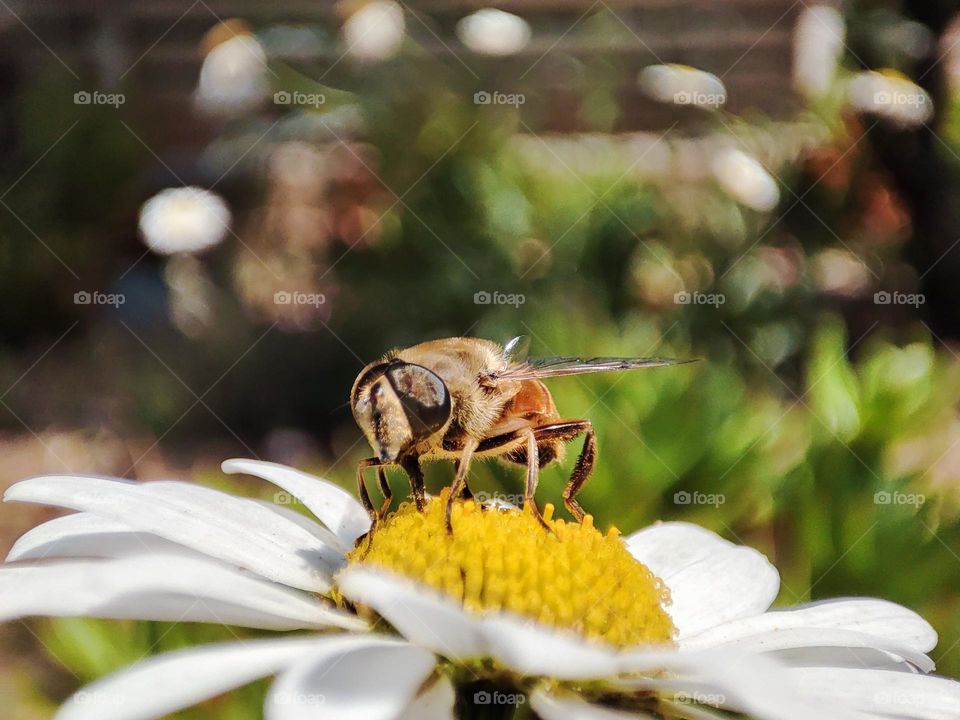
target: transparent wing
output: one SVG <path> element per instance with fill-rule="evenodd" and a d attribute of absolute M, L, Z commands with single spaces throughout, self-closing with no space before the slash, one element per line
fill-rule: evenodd
<path fill-rule="evenodd" d="M 529 336 L 524 335 L 520 335 L 507 342 L 504 346 L 504 355 L 511 364 L 520 364 L 525 362 L 529 359 L 530 341 Z"/>
<path fill-rule="evenodd" d="M 524 380 L 541 379 L 601 372 L 619 371 L 684 364 L 698 361 L 667 358 L 628 358 L 606 357 L 583 358 L 577 357 L 550 357 L 530 360 L 511 366 L 504 370 L 491 374 L 494 379 Z"/>

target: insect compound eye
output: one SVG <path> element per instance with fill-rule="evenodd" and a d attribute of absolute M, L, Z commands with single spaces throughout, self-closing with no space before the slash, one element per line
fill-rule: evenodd
<path fill-rule="evenodd" d="M 390 369 L 386 374 L 403 407 L 416 441 L 424 439 L 443 427 L 451 413 L 450 397 L 445 385 L 439 376 L 422 366 L 405 363 Z"/>

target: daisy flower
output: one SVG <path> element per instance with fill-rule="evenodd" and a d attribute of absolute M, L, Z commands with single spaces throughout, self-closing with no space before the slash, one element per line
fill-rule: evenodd
<path fill-rule="evenodd" d="M 231 214 L 226 202 L 217 194 L 199 187 L 189 186 L 165 189 L 153 196 L 141 207 L 139 217 L 139 230 L 146 245 L 153 251 L 163 255 L 200 252 L 220 243 L 229 231 Z"/>
<path fill-rule="evenodd" d="M 588 516 L 581 525 L 553 518 L 547 506 L 548 533 L 527 511 L 462 501 L 454 507 L 452 535 L 445 531 L 442 499 L 430 499 L 423 514 L 407 503 L 371 531 L 368 515 L 350 494 L 333 484 L 286 466 L 250 460 L 229 460 L 223 470 L 259 476 L 300 500 L 316 521 L 283 506 L 231 495 L 187 482 L 144 482 L 60 475 L 27 479 L 8 488 L 4 499 L 70 508 L 78 512 L 44 523 L 20 537 L 0 571 L 0 620 L 35 615 L 220 623 L 276 631 L 282 635 L 191 648 L 146 659 L 81 689 L 59 709 L 59 720 L 129 720 L 161 717 L 260 678 L 276 675 L 263 707 L 267 719 L 448 719 L 523 701 L 542 719 L 684 718 L 710 720 L 737 713 L 764 720 L 899 718 L 955 719 L 960 716 L 960 682 L 932 675 L 936 634 L 926 621 L 906 608 L 879 599 L 843 599 L 769 610 L 779 590 L 778 573 L 762 554 L 687 523 L 659 523 L 626 537 L 597 531 Z"/>

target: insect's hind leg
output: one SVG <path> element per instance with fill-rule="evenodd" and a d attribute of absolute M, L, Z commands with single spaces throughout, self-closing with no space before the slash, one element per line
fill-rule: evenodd
<path fill-rule="evenodd" d="M 591 475 L 597 454 L 597 450 L 595 434 L 590 421 L 583 421 L 585 436 L 584 443 L 567 485 L 564 489 L 563 496 L 565 506 L 579 522 L 583 521 L 585 514 L 584 510 L 575 498 Z"/>
<path fill-rule="evenodd" d="M 535 433 L 539 442 L 550 441 L 570 442 L 581 434 L 586 434 L 583 447 L 572 472 L 569 480 L 563 491 L 564 505 L 579 522 L 583 520 L 585 513 L 575 497 L 591 475 L 597 452 L 595 434 L 590 420 L 572 420 L 555 422 L 535 428 Z"/>

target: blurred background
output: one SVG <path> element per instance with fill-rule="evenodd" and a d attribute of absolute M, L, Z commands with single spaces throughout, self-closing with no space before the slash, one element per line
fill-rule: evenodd
<path fill-rule="evenodd" d="M 220 475 L 220 460 L 242 455 L 296 465 L 353 488 L 354 468 L 368 450 L 345 403 L 357 371 L 385 350 L 443 336 L 530 337 L 533 355 L 660 355 L 703 358 L 699 364 L 630 374 L 561 379 L 551 385 L 561 413 L 594 420 L 600 461 L 581 498 L 600 524 L 629 532 L 658 518 L 691 520 L 767 552 L 783 574 L 782 604 L 842 595 L 877 595 L 911 606 L 930 619 L 942 637 L 933 657 L 944 674 L 960 674 L 960 4 L 943 0 L 819 3 L 808 0 L 507 0 L 487 7 L 473 0 L 321 1 L 185 0 L 0 1 L 0 486 L 43 472 L 93 472 L 138 479 L 193 478 L 237 493 L 275 497 L 262 483 Z M 218 627 L 71 620 L 19 622 L 0 628 L 0 702 L 19 719 L 48 718 L 57 702 L 83 683 L 148 654 L 236 634 Z M 182 714 L 184 718 L 258 718 L 263 686 L 259 684 Z M 522 491 L 518 468 L 476 465 L 473 490 L 511 497 Z M 0 551 L 51 511 L 8 504 L 0 514 Z M 544 471 L 540 497 L 557 502 L 573 461 Z M 432 491 L 450 481 L 452 468 L 437 464 L 427 474 Z"/>

